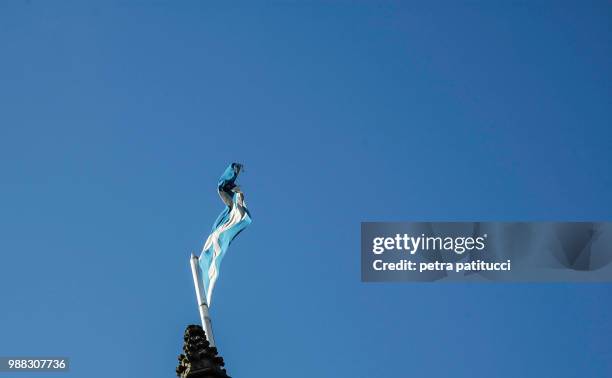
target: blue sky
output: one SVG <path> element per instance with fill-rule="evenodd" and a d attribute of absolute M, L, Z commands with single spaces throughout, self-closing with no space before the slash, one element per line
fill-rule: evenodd
<path fill-rule="evenodd" d="M 255 222 L 233 245 L 224 262 L 212 312 L 219 347 L 232 377 L 577 377 L 611 377 L 610 284 L 366 284 L 360 282 L 359 235 L 360 221 L 443 220 L 610 220 L 612 175 L 611 84 L 612 8 L 608 2 L 466 3 L 282 2 L 228 5 L 172 1 L 82 2 L 7 1 L 0 3 L 0 170 L 1 174 L 0 355 L 65 355 L 72 358 L 70 377 L 173 376 L 185 325 L 199 321 L 188 263 L 189 252 L 199 250 L 221 206 L 215 190 L 216 179 L 231 160 L 247 165 L 241 183 Z"/>

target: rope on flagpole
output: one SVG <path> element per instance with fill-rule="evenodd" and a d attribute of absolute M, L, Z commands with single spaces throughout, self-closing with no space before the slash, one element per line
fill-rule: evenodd
<path fill-rule="evenodd" d="M 192 252 L 190 262 L 194 283 L 195 290 L 202 326 L 204 328 L 207 339 L 211 347 L 216 347 L 212 330 L 212 323 L 210 318 L 208 305 L 206 301 L 206 296 L 202 287 L 202 281 L 200 275 L 200 271 L 198 267 L 198 258 Z"/>

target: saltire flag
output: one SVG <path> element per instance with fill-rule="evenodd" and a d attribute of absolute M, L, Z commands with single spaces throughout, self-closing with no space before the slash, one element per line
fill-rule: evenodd
<path fill-rule="evenodd" d="M 240 163 L 232 163 L 225 170 L 221 176 L 218 183 L 218 191 L 221 198 L 225 205 L 224 209 L 219 215 L 213 225 L 212 230 L 205 243 L 202 251 L 199 257 L 199 266 L 201 270 L 201 275 L 208 306 L 210 307 L 213 290 L 218 277 L 221 262 L 229 246 L 236 236 L 248 226 L 252 221 L 244 199 L 244 195 L 236 184 L 236 180 L 243 167 Z"/>

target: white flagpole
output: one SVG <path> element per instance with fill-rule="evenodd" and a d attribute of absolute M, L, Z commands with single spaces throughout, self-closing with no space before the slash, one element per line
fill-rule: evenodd
<path fill-rule="evenodd" d="M 206 334 L 207 339 L 211 347 L 215 347 L 215 343 L 213 334 L 212 329 L 212 325 L 208 306 L 202 285 L 202 281 L 199 273 L 198 264 L 198 259 L 192 252 L 190 262 L 194 283 L 201 321 Z"/>

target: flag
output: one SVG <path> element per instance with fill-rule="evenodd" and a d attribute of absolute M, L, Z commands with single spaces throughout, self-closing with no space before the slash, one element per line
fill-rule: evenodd
<path fill-rule="evenodd" d="M 226 169 L 221 176 L 218 183 L 218 192 L 225 205 L 224 209 L 219 215 L 213 225 L 212 230 L 205 243 L 202 252 L 199 257 L 199 266 L 201 270 L 201 275 L 208 306 L 212 305 L 211 304 L 212 293 L 219 274 L 219 270 L 221 262 L 229 246 L 236 236 L 248 226 L 252 220 L 244 199 L 244 195 L 236 183 L 236 180 L 243 167 L 240 163 L 232 163 Z"/>

